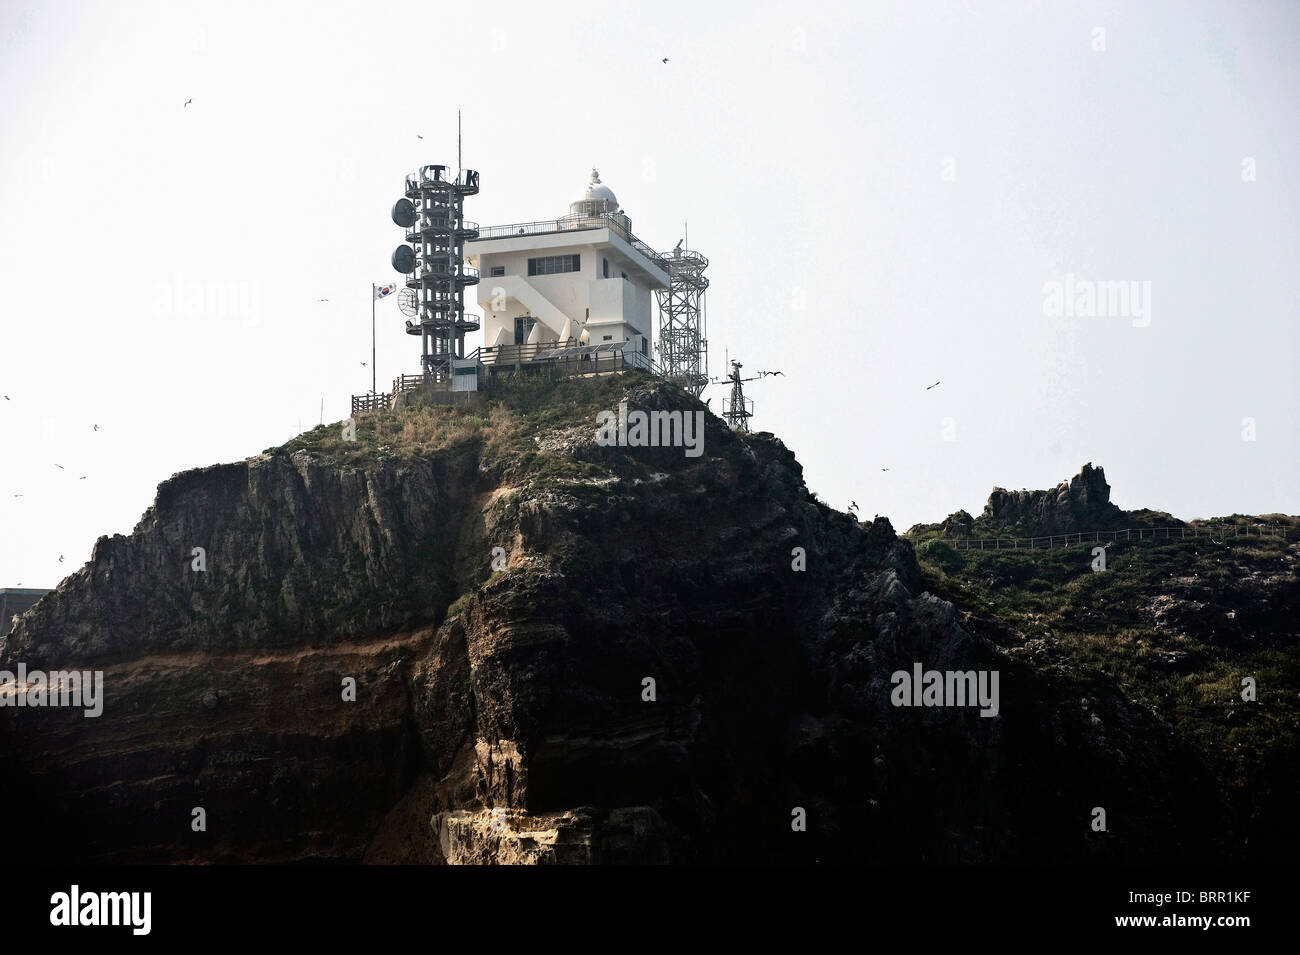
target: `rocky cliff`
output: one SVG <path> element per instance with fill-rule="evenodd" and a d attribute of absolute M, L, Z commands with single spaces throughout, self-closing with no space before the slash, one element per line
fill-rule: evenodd
<path fill-rule="evenodd" d="M 820 504 L 805 488 L 798 462 L 772 435 L 737 436 L 707 412 L 703 455 L 689 458 L 680 447 L 605 447 L 595 441 L 597 412 L 619 408 L 704 412 L 704 406 L 660 381 L 634 375 L 510 389 L 476 405 L 360 416 L 354 443 L 327 427 L 249 460 L 174 476 L 130 536 L 101 539 L 90 562 L 39 603 L 0 644 L 0 669 L 103 670 L 106 702 L 98 719 L 69 708 L 0 708 L 0 767 L 8 816 L 56 837 L 41 848 L 56 859 L 106 861 L 350 861 L 436 863 L 1165 861 L 1230 857 L 1239 852 L 1222 789 L 1203 755 L 1112 683 L 1081 684 L 1059 669 L 1007 652 L 992 632 L 928 589 L 912 548 L 883 518 L 865 526 Z M 921 666 L 942 671 L 999 671 L 1001 700 L 994 718 L 966 706 L 906 707 L 891 704 L 891 674 Z M 1100 471 L 1068 499 L 1088 510 L 1107 505 Z M 1093 808 L 1106 808 L 1108 831 L 1093 831 Z"/>

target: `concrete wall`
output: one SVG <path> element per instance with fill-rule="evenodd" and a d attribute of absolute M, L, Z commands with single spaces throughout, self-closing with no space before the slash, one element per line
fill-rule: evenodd
<path fill-rule="evenodd" d="M 574 233 L 556 233 L 485 240 L 467 244 L 467 258 L 481 270 L 477 296 L 484 315 L 484 343 L 493 346 L 502 328 L 513 345 L 515 318 L 529 314 L 543 323 L 542 341 L 558 339 L 568 319 L 577 338 L 587 320 L 601 320 L 601 329 L 590 328 L 591 343 L 600 344 L 608 334 L 616 341 L 634 341 L 639 351 L 641 338 L 652 340 L 654 325 L 654 289 L 667 286 L 667 276 L 608 229 L 583 230 L 581 242 Z M 528 276 L 529 258 L 577 254 L 580 258 L 579 272 Z M 495 277 L 490 274 L 494 267 L 501 267 L 505 275 Z M 604 277 L 607 261 L 609 278 Z"/>

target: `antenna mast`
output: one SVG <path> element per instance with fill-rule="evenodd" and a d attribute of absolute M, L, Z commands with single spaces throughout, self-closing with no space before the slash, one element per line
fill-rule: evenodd
<path fill-rule="evenodd" d="M 733 430 L 744 433 L 750 433 L 749 419 L 753 417 L 753 401 L 744 396 L 743 383 L 757 380 L 770 375 L 784 375 L 779 371 L 760 371 L 756 375 L 746 378 L 740 378 L 741 362 L 731 361 L 727 355 L 732 370 L 726 379 L 710 381 L 711 384 L 731 384 L 731 391 L 729 397 L 724 399 L 722 416 Z"/>
<path fill-rule="evenodd" d="M 753 404 L 752 399 L 746 399 L 743 392 L 743 383 L 746 379 L 740 377 L 741 362 L 731 361 L 732 370 L 728 378 L 732 385 L 730 396 L 724 403 L 723 416 L 733 430 L 749 433 L 749 419 L 753 414 Z"/>

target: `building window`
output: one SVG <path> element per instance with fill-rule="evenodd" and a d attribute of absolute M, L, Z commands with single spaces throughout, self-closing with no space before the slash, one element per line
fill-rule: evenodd
<path fill-rule="evenodd" d="M 608 259 L 602 259 L 603 278 L 609 278 L 609 263 Z"/>
<path fill-rule="evenodd" d="M 536 323 L 536 319 L 530 316 L 523 316 L 515 318 L 515 333 L 514 337 L 516 345 L 521 345 L 525 343 L 533 328 Z"/>
<path fill-rule="evenodd" d="M 644 355 L 648 355 L 648 339 L 643 337 L 640 342 L 641 346 L 641 353 Z"/>
<path fill-rule="evenodd" d="M 603 341 L 612 341 L 613 337 L 612 335 L 607 335 L 603 336 Z"/>
<path fill-rule="evenodd" d="M 490 269 L 490 277 L 502 277 L 505 275 L 504 266 L 492 266 Z"/>
<path fill-rule="evenodd" d="M 528 276 L 553 274 L 580 271 L 580 254 L 567 255 L 532 258 L 528 260 Z"/>

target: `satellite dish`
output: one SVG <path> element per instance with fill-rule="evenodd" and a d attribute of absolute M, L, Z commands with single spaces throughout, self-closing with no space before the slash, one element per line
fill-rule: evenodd
<path fill-rule="evenodd" d="M 394 224 L 407 229 L 416 223 L 418 217 L 414 206 L 408 199 L 402 198 L 392 208 L 391 216 Z"/>
<path fill-rule="evenodd" d="M 418 313 L 418 295 L 414 289 L 406 288 L 399 293 L 398 306 L 401 312 L 408 317 L 415 317 Z"/>
<path fill-rule="evenodd" d="M 394 251 L 391 258 L 392 267 L 400 273 L 409 274 L 415 270 L 416 262 L 415 254 L 412 248 L 406 245 L 400 245 Z"/>

